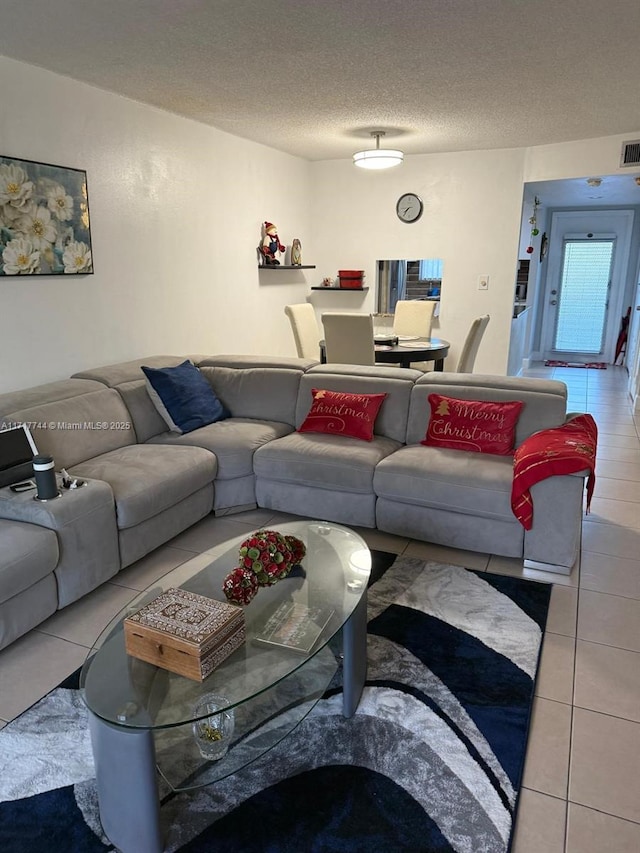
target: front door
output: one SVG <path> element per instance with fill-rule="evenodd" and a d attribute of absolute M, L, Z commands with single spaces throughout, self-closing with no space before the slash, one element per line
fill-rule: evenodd
<path fill-rule="evenodd" d="M 615 343 L 618 335 L 620 307 L 626 280 L 633 213 L 629 211 L 558 212 L 553 215 L 546 282 L 542 341 L 543 359 L 586 362 L 595 361 L 613 362 Z M 602 226 L 597 232 L 594 226 Z"/>

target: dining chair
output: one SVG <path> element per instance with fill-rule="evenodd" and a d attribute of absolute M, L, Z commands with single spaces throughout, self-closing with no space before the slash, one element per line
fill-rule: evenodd
<path fill-rule="evenodd" d="M 424 300 L 400 300 L 396 303 L 393 324 L 393 331 L 395 335 L 404 336 L 417 336 L 421 338 L 430 336 L 431 328 L 436 302 Z"/>
<path fill-rule="evenodd" d="M 365 365 L 373 365 L 375 361 L 375 354 L 373 328 L 373 317 L 369 314 L 339 313 L 327 313 L 322 315 L 322 322 L 324 330 L 325 350 L 327 363 L 341 363 Z"/>
<path fill-rule="evenodd" d="M 393 333 L 399 336 L 405 336 L 430 337 L 432 324 L 435 308 L 438 303 L 434 301 L 420 300 L 399 300 L 396 304 L 393 319 Z M 434 366 L 424 362 L 411 363 L 411 368 L 427 372 Z"/>
<path fill-rule="evenodd" d="M 487 314 L 474 319 L 466 337 L 455 372 L 460 373 L 472 373 L 476 357 L 480 343 L 491 316 Z"/>
<path fill-rule="evenodd" d="M 310 303 L 301 303 L 299 304 L 286 305 L 284 310 L 290 321 L 292 329 L 298 357 L 318 360 L 320 356 L 320 334 L 314 308 Z"/>

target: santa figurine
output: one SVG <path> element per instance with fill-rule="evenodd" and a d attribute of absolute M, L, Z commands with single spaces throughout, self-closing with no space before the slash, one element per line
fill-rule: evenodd
<path fill-rule="evenodd" d="M 264 258 L 265 265 L 279 265 L 280 263 L 276 256 L 285 251 L 285 246 L 280 241 L 277 232 L 277 226 L 270 222 L 265 221 L 263 225 L 265 233 L 260 250 Z"/>

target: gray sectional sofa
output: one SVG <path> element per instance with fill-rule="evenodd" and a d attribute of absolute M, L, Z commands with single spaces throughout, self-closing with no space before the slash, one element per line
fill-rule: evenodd
<path fill-rule="evenodd" d="M 88 484 L 47 503 L 34 502 L 33 493 L 13 494 L 7 487 L 0 489 L 0 648 L 212 512 L 250 505 L 371 528 L 441 544 L 519 558 L 532 567 L 568 573 L 578 555 L 584 486 L 583 475 L 554 477 L 533 487 L 534 526 L 526 532 L 510 511 L 512 458 L 422 446 L 430 411 L 426 396 L 433 391 L 461 399 L 525 402 L 517 426 L 516 444 L 537 430 L 562 424 L 566 417 L 566 386 L 558 381 L 476 375 L 432 373 L 382 366 L 323 365 L 304 359 L 223 355 L 191 357 L 232 417 L 182 435 L 170 432 L 148 394 L 141 366 L 177 366 L 186 357 L 158 356 L 79 372 L 70 379 L 0 396 L 0 423 L 30 423 L 39 452 L 51 454 L 57 465 Z M 371 443 L 341 436 L 297 432 L 311 405 L 313 388 L 356 393 L 386 393 Z"/>

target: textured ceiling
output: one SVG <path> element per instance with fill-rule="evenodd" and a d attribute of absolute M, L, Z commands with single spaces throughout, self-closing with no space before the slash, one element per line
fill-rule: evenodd
<path fill-rule="evenodd" d="M 383 146 L 400 147 L 408 154 L 524 146 L 635 132 L 640 128 L 639 0 L 355 0 L 144 0 L 1 0 L 0 53 L 173 112 L 310 160 L 349 157 L 356 149 L 369 146 L 371 129 L 387 130 Z"/>

